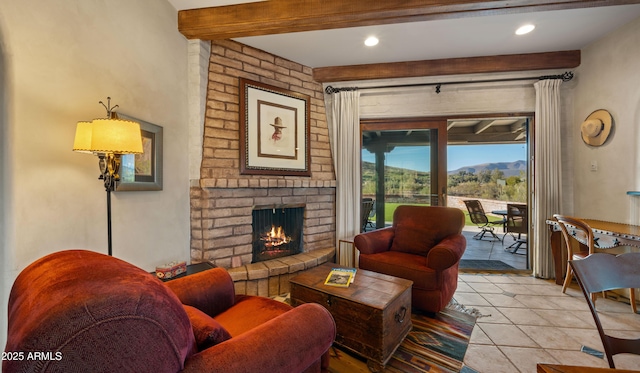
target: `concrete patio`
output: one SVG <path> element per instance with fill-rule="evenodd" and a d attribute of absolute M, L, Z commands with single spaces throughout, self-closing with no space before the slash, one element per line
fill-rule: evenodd
<path fill-rule="evenodd" d="M 466 225 L 462 231 L 467 240 L 467 247 L 462 259 L 467 260 L 494 261 L 500 261 L 512 267 L 517 270 L 527 270 L 524 244 L 516 254 L 511 253 L 511 250 L 508 251 L 504 250 L 514 242 L 514 237 L 509 234 L 505 235 L 501 228 L 495 228 L 496 235 L 502 239 L 504 235 L 504 242 L 500 241 L 492 241 L 490 235 L 485 235 L 482 240 L 473 239 L 473 236 L 480 231 L 479 227 Z M 488 264 L 487 267 L 479 267 L 473 269 L 492 269 Z"/>

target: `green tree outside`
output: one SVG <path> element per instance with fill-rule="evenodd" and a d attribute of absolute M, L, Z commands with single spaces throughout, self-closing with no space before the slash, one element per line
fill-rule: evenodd
<path fill-rule="evenodd" d="M 505 177 L 504 172 L 498 169 L 486 170 L 475 173 L 464 171 L 449 175 L 447 182 L 449 195 L 467 197 L 526 203 L 527 199 L 527 181 L 525 172 L 520 170 L 520 175 Z M 385 193 L 388 203 L 404 203 L 408 202 L 423 203 L 428 200 L 428 196 L 431 194 L 430 185 L 431 178 L 430 173 L 386 166 L 385 171 Z M 367 162 L 363 162 L 362 177 L 362 191 L 365 196 L 375 196 L 376 192 L 377 177 L 374 164 Z"/>

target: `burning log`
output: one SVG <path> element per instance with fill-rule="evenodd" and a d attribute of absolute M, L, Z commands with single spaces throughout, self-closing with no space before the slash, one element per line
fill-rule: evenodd
<path fill-rule="evenodd" d="M 282 227 L 276 227 L 272 225 L 271 230 L 260 236 L 260 239 L 266 243 L 264 243 L 265 247 L 270 248 L 277 247 L 291 242 L 291 237 L 286 235 Z"/>

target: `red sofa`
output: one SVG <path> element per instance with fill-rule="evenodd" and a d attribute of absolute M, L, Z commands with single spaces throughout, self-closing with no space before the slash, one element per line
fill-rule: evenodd
<path fill-rule="evenodd" d="M 394 211 L 393 226 L 357 235 L 354 240 L 355 247 L 360 251 L 359 267 L 363 269 L 407 279 L 413 281 L 412 294 L 412 307 L 429 312 L 437 312 L 443 309 L 452 298 L 457 287 L 458 265 L 466 247 L 466 238 L 461 234 L 465 221 L 463 212 L 457 208 L 416 206 L 401 205 Z"/>
<path fill-rule="evenodd" d="M 16 359 L 2 361 L 2 372 L 231 372 L 319 372 L 328 366 L 328 351 L 335 337 L 335 323 L 327 310 L 318 304 L 306 304 L 295 309 L 283 303 L 264 297 L 235 295 L 233 282 L 225 269 L 216 268 L 164 283 L 145 271 L 121 260 L 91 251 L 72 250 L 54 253 L 35 262 L 22 271 L 13 285 L 8 306 L 8 336 L 5 351 Z"/>

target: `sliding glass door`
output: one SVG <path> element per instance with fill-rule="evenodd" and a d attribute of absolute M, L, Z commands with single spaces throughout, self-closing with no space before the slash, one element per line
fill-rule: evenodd
<path fill-rule="evenodd" d="M 365 202 L 370 200 L 374 202 L 367 228 L 381 228 L 391 224 L 394 210 L 399 204 L 442 206 L 446 205 L 446 121 L 421 119 L 402 120 L 365 120 L 361 121 L 362 133 L 362 195 Z"/>

